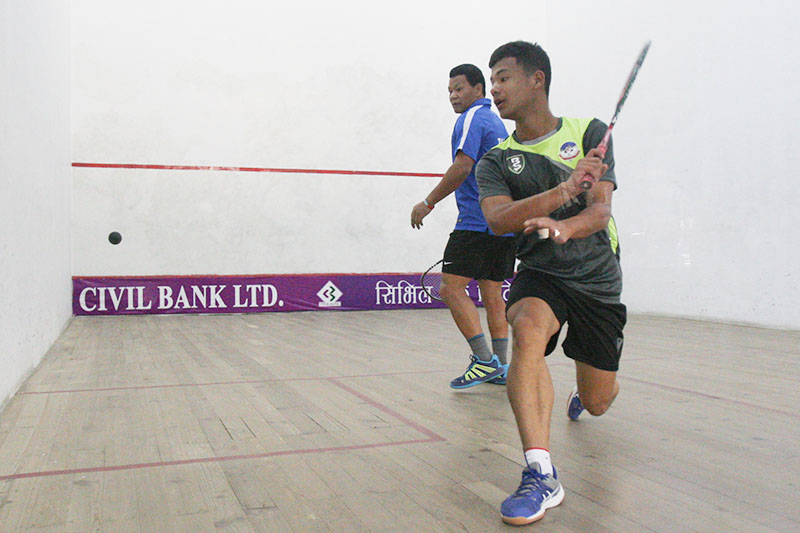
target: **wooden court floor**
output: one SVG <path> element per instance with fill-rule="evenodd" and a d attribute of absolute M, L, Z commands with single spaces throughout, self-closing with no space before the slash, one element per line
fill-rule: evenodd
<path fill-rule="evenodd" d="M 322 312 L 203 316 L 75 317 L 29 379 L 0 414 L 0 531 L 341 531 L 508 531 L 499 518 L 499 504 L 518 485 L 523 457 L 504 387 L 487 384 L 456 393 L 447 384 L 467 366 L 466 347 L 445 309 L 420 311 Z M 629 319 L 620 377 L 621 395 L 606 416 L 567 421 L 563 407 L 574 380 L 573 365 L 559 350 L 549 357 L 557 398 L 552 429 L 552 455 L 567 493 L 564 502 L 527 530 L 571 532 L 800 531 L 800 333 L 635 315 Z"/>

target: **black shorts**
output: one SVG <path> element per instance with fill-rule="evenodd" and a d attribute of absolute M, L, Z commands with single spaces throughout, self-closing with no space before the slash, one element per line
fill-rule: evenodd
<path fill-rule="evenodd" d="M 562 346 L 567 357 L 602 370 L 613 371 L 618 370 L 624 340 L 623 331 L 626 321 L 626 306 L 621 303 L 606 303 L 569 287 L 556 277 L 541 272 L 525 269 L 518 273 L 512 284 L 507 301 L 507 309 L 516 302 L 526 297 L 535 297 L 543 300 L 550 306 L 561 326 L 549 341 L 545 355 L 552 353 L 556 348 L 561 328 L 565 323 L 569 324 L 567 334 Z"/>
<path fill-rule="evenodd" d="M 451 233 L 444 252 L 442 272 L 477 280 L 503 281 L 512 277 L 514 273 L 516 245 L 514 237 L 495 236 L 485 232 L 462 230 L 455 230 Z"/>

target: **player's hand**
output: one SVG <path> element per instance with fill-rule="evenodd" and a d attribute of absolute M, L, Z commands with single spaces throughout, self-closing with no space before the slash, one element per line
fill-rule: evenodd
<path fill-rule="evenodd" d="M 423 203 L 425 202 L 420 202 L 414 206 L 411 213 L 411 224 L 412 228 L 419 229 L 421 228 L 423 224 L 422 221 L 432 210 Z"/>
<path fill-rule="evenodd" d="M 566 183 L 571 196 L 576 196 L 584 191 L 582 183 L 588 179 L 589 185 L 593 185 L 608 171 L 608 165 L 604 163 L 600 152 L 596 147 L 587 153 L 585 157 L 578 162 L 576 167 L 570 176 Z"/>
<path fill-rule="evenodd" d="M 571 233 L 566 225 L 561 222 L 548 217 L 539 217 L 529 219 L 524 222 L 523 234 L 530 234 L 534 232 L 538 233 L 539 237 L 544 239 L 548 238 L 557 244 L 564 244 L 570 239 Z"/>

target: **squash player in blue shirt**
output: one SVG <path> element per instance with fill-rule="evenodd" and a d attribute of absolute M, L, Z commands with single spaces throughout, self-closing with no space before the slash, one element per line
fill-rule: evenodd
<path fill-rule="evenodd" d="M 459 215 L 444 252 L 440 293 L 471 350 L 470 361 L 464 374 L 452 380 L 450 386 L 455 389 L 463 389 L 484 383 L 505 384 L 507 369 L 508 325 L 505 315 L 505 303 L 502 297 L 502 282 L 513 276 L 515 260 L 515 241 L 513 236 L 497 236 L 490 230 L 480 208 L 478 187 L 475 176 L 475 166 L 485 153 L 508 136 L 502 120 L 491 110 L 491 101 L 485 97 L 485 79 L 479 68 L 470 64 L 463 64 L 451 69 L 448 87 L 452 107 L 459 116 L 455 124 L 452 139 L 452 163 L 440 181 L 424 199 L 413 207 L 411 214 L 412 228 L 421 228 L 423 218 L 430 214 L 436 204 L 455 191 Z M 477 308 L 464 289 L 473 279 L 477 280 L 486 311 L 491 339 L 491 349 L 485 338 Z"/>

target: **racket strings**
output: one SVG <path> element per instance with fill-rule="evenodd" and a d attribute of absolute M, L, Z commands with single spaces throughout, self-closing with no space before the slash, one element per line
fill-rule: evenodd
<path fill-rule="evenodd" d="M 420 284 L 425 291 L 431 298 L 438 301 L 442 301 L 442 297 L 440 292 L 442 279 L 441 265 L 442 261 L 439 261 L 422 275 L 420 280 Z"/>

